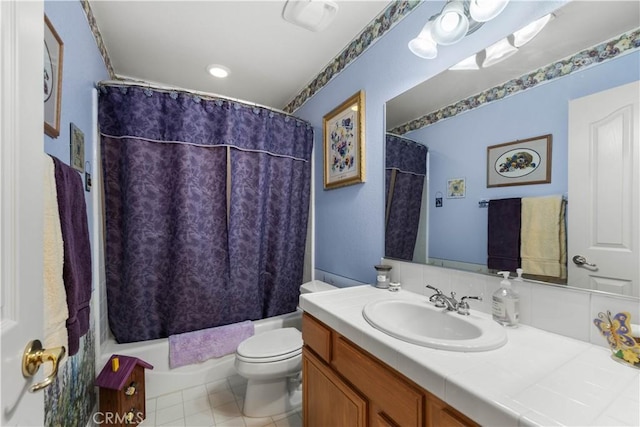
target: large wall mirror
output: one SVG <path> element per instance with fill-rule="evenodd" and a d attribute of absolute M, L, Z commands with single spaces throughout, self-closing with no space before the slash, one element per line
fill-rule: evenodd
<path fill-rule="evenodd" d="M 573 1 L 555 11 L 545 28 L 532 40 L 507 59 L 489 67 L 472 70 L 448 70 L 386 102 L 386 189 L 385 257 L 492 274 L 495 270 L 487 268 L 488 224 L 487 201 L 514 198 L 553 196 L 561 198 L 569 213 L 584 195 L 569 193 L 569 166 L 589 168 L 571 163 L 569 146 L 569 103 L 576 99 L 638 80 L 637 34 L 640 27 L 640 3 L 625 1 Z M 550 180 L 544 183 L 497 186 L 487 185 L 488 147 L 545 137 L 549 136 Z M 635 296 L 640 295 L 637 278 L 623 289 L 615 286 L 595 288 L 572 275 L 570 267 L 564 278 L 531 277 L 538 280 Z M 393 207 L 391 201 L 394 193 L 407 198 L 401 211 Z M 573 267 L 572 254 L 567 250 L 568 266 Z M 568 224 L 567 233 L 579 234 Z"/>

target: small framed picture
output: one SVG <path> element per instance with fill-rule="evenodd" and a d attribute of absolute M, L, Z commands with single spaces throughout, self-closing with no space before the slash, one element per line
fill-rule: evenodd
<path fill-rule="evenodd" d="M 552 134 L 540 136 L 487 147 L 487 187 L 496 187 L 522 185 L 551 183 L 551 168 Z"/>
<path fill-rule="evenodd" d="M 60 117 L 62 86 L 63 46 L 62 40 L 49 20 L 45 14 L 44 44 L 44 133 L 53 138 L 58 138 L 60 131 Z"/>
<path fill-rule="evenodd" d="M 74 123 L 70 123 L 70 163 L 73 168 L 81 173 L 84 173 L 85 156 L 84 151 L 84 134 Z"/>
<path fill-rule="evenodd" d="M 447 180 L 447 198 L 464 198 L 466 194 L 465 178 L 453 178 Z"/>
<path fill-rule="evenodd" d="M 324 189 L 326 190 L 364 182 L 365 175 L 364 134 L 364 122 L 365 112 L 364 91 L 359 91 L 329 113 L 323 119 L 324 174 Z"/>

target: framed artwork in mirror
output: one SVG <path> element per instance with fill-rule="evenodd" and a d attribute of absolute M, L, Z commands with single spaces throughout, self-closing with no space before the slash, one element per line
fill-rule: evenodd
<path fill-rule="evenodd" d="M 465 178 L 453 178 L 447 180 L 447 198 L 464 198 L 466 194 L 466 182 Z"/>
<path fill-rule="evenodd" d="M 552 135 L 548 134 L 540 136 L 491 146 L 487 147 L 487 187 L 495 187 L 551 183 L 551 169 Z"/>
<path fill-rule="evenodd" d="M 365 98 L 364 91 L 359 91 L 323 117 L 323 141 L 324 163 L 324 189 L 327 190 L 364 182 L 365 178 L 364 132 Z"/>
<path fill-rule="evenodd" d="M 80 173 L 84 173 L 85 158 L 84 149 L 84 134 L 75 124 L 71 123 L 70 126 L 70 162 L 72 167 Z"/>
<path fill-rule="evenodd" d="M 57 138 L 60 133 L 60 117 L 62 82 L 63 50 L 63 42 L 46 15 L 45 14 L 44 44 L 44 133 L 53 138 Z"/>

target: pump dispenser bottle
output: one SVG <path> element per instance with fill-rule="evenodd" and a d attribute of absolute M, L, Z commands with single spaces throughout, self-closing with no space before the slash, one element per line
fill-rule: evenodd
<path fill-rule="evenodd" d="M 513 279 L 515 280 L 513 281 L 522 282 L 523 280 L 523 276 L 522 278 L 523 273 L 523 269 L 521 268 L 517 268 L 516 271 L 517 277 Z"/>
<path fill-rule="evenodd" d="M 519 296 L 512 288 L 508 271 L 502 271 L 498 273 L 504 277 L 500 284 L 501 287 L 493 294 L 492 301 L 492 311 L 493 319 L 499 323 L 507 327 L 517 327 L 519 320 Z"/>

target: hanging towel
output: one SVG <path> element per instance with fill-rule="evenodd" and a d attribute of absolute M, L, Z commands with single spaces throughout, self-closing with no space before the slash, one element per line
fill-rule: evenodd
<path fill-rule="evenodd" d="M 64 250 L 58 206 L 55 179 L 55 168 L 53 160 L 45 154 L 44 187 L 44 221 L 43 244 L 44 314 L 44 348 L 50 348 L 62 346 L 68 348 L 68 338 L 66 324 L 68 317 L 68 309 L 66 301 L 66 291 L 64 286 L 63 275 Z M 46 364 L 47 368 L 52 369 L 51 364 Z"/>
<path fill-rule="evenodd" d="M 489 269 L 513 271 L 520 267 L 520 237 L 521 215 L 521 198 L 509 198 L 507 199 L 490 200 L 488 210 L 488 251 L 487 266 Z"/>
<path fill-rule="evenodd" d="M 206 329 L 169 336 L 169 359 L 171 368 L 176 368 L 181 366 L 204 361 L 210 358 L 219 357 L 235 352 L 239 344 L 254 334 L 254 324 L 250 321 L 245 321 L 237 323 Z"/>
<path fill-rule="evenodd" d="M 528 274 L 554 277 L 563 279 L 567 278 L 566 255 L 566 237 L 565 208 L 566 204 L 561 195 L 556 196 L 523 198 L 522 203 L 521 255 L 522 259 L 522 269 Z"/>
<path fill-rule="evenodd" d="M 89 324 L 91 289 L 91 252 L 88 229 L 87 213 L 81 176 L 73 169 L 58 159 L 53 157 L 55 165 L 55 175 L 58 205 L 64 249 L 63 278 L 67 296 L 67 305 L 69 313 L 69 317 L 66 323 L 68 334 L 68 353 L 70 357 L 79 351 L 79 339 L 89 330 Z"/>

